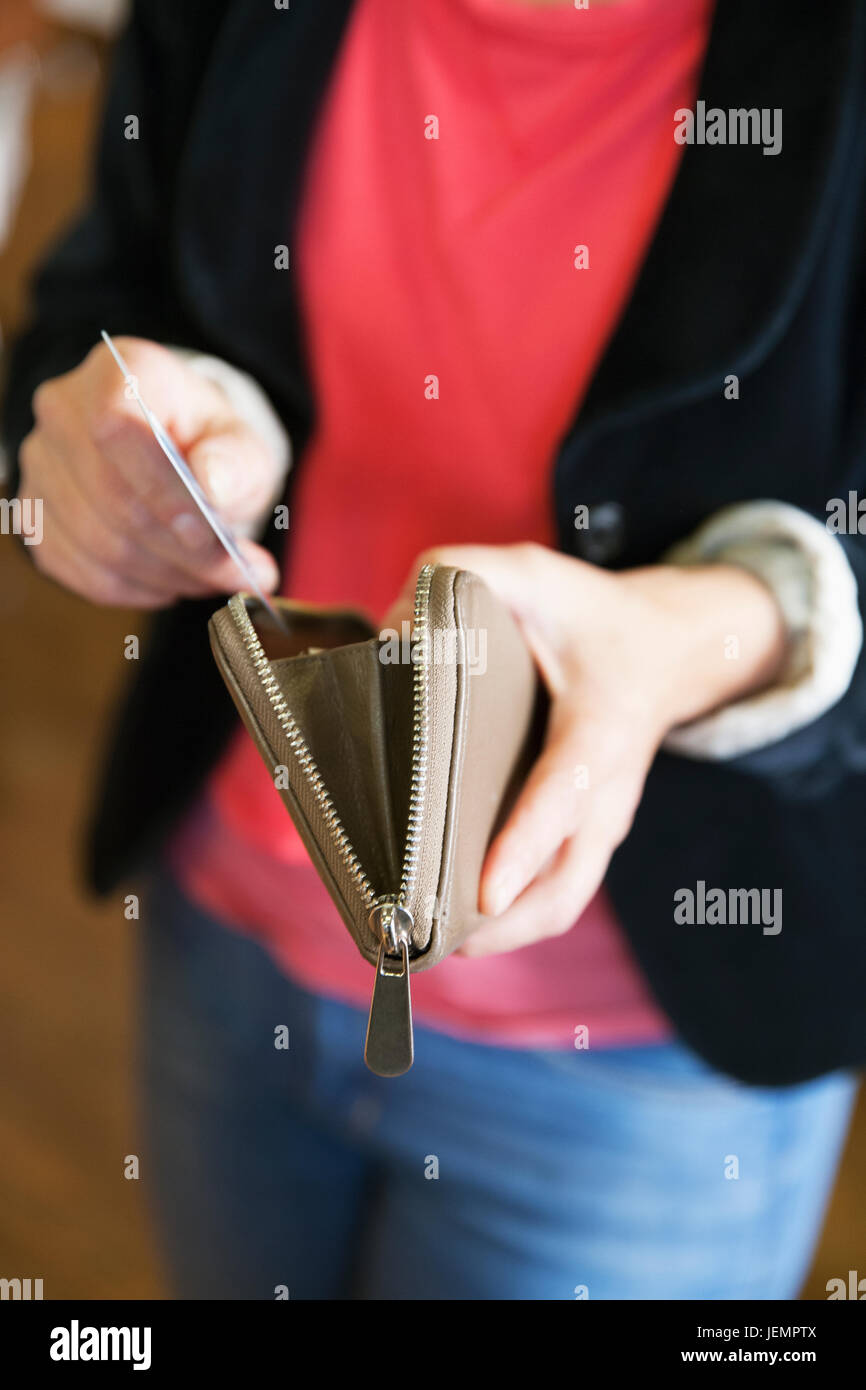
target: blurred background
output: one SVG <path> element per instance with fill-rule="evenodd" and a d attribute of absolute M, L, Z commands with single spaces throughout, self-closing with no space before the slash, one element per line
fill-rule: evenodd
<path fill-rule="evenodd" d="M 0 1277 L 43 1278 L 45 1298 L 160 1298 L 164 1292 L 149 1235 L 141 1182 L 124 1179 L 124 1157 L 137 1151 L 130 1082 L 134 924 L 124 919 L 122 899 L 96 904 L 80 887 L 78 847 L 92 769 L 122 671 L 122 637 L 142 626 L 123 611 L 93 608 L 38 577 L 20 543 L 4 536 L 0 548 L 4 665 L 0 751 L 3 946 L 0 973 Z M 120 0 L 0 0 L 0 335 L 6 344 L 25 315 L 29 274 L 82 199 L 104 75 L 125 6 Z"/>
<path fill-rule="evenodd" d="M 121 611 L 96 609 L 38 578 L 19 543 L 4 537 L 0 549 L 4 666 L 0 736 L 0 825 L 3 964 L 0 970 L 0 1278 L 43 1278 L 45 1298 L 118 1299 L 164 1297 L 165 1291 L 150 1237 L 141 1182 L 124 1178 L 124 1157 L 137 1152 L 130 1078 L 135 925 L 124 918 L 122 898 L 96 903 L 81 890 L 78 851 L 94 764 L 119 683 L 124 635 L 141 629 L 141 620 Z M 26 316 L 28 282 L 32 270 L 85 195 L 91 147 L 112 41 L 127 7 L 122 0 L 0 0 L 0 380 L 4 348 Z M 846 1278 L 860 1241 L 851 1232 L 866 1230 L 866 1102 L 861 1098 L 823 1235 L 803 1296 L 825 1299 L 828 1278 Z"/>

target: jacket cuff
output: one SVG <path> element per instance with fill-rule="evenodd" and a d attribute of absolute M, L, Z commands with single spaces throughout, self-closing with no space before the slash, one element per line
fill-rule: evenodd
<path fill-rule="evenodd" d="M 817 719 L 845 694 L 855 669 L 863 639 L 856 580 L 841 544 L 820 521 L 790 504 L 776 501 L 753 501 L 728 507 L 711 516 L 691 537 L 676 545 L 663 557 L 665 562 L 680 565 L 723 563 L 743 566 L 764 582 L 773 593 L 783 613 L 788 633 L 788 655 L 775 684 L 670 732 L 662 745 L 665 751 L 697 759 L 728 760 L 776 742 Z"/>

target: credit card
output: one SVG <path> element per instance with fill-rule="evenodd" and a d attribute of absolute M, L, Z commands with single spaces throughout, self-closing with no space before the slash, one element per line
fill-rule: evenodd
<path fill-rule="evenodd" d="M 260 587 L 253 570 L 240 549 L 230 527 L 217 513 L 185 459 L 159 420 L 142 398 L 136 379 L 108 333 L 102 329 L 101 336 L 124 376 L 126 385 L 139 407 L 154 437 L 203 516 L 220 542 L 243 576 L 249 588 L 266 609 L 282 631 L 288 632 L 287 624 Z"/>

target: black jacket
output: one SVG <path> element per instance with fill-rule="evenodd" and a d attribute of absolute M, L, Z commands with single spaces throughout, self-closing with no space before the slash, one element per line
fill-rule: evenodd
<path fill-rule="evenodd" d="M 688 146 L 636 289 L 551 471 L 561 549 L 616 567 L 650 562 L 724 503 L 778 497 L 824 518 L 828 500 L 866 485 L 866 14 L 855 0 L 824 6 L 805 0 L 720 0 L 700 88 L 707 106 L 783 109 L 783 151 L 766 157 L 759 146 Z M 117 51 L 91 206 L 40 274 L 32 325 L 13 352 L 5 429 L 13 450 L 30 425 L 30 395 L 38 382 L 77 363 L 103 328 L 208 350 L 252 373 L 268 391 L 291 433 L 300 467 L 314 412 L 291 271 L 274 272 L 273 251 L 293 224 L 308 138 L 351 5 L 347 0 L 295 0 L 288 12 L 245 0 L 142 0 Z M 651 987 L 684 1039 L 713 1064 L 748 1082 L 789 1083 L 866 1058 L 866 845 L 866 654 L 844 699 L 807 729 L 731 764 L 705 763 L 661 754 L 654 764 L 633 830 L 610 866 L 608 889 Z M 236 721 L 208 651 L 205 623 L 214 602 L 185 602 L 159 617 L 111 746 L 89 843 L 90 879 L 105 892 L 155 849 L 192 799 Z M 674 922 L 674 893 L 703 879 L 708 886 L 783 889 L 783 930 L 766 937 L 758 926 L 683 926 Z M 842 540 L 866 596 L 866 537 Z M 589 530 L 573 529 L 577 503 L 591 506 Z M 124 139 L 124 117 L 139 115 L 140 140 Z M 724 377 L 739 375 L 739 401 L 724 398 Z"/>

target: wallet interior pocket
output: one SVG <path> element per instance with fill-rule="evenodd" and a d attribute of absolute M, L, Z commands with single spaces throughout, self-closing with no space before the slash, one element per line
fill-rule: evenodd
<path fill-rule="evenodd" d="M 370 880 L 385 892 L 396 893 L 399 889 L 412 773 L 412 670 L 405 664 L 384 664 L 380 659 L 380 642 L 374 640 L 271 662 L 272 668 L 340 816 L 345 831 Z"/>

